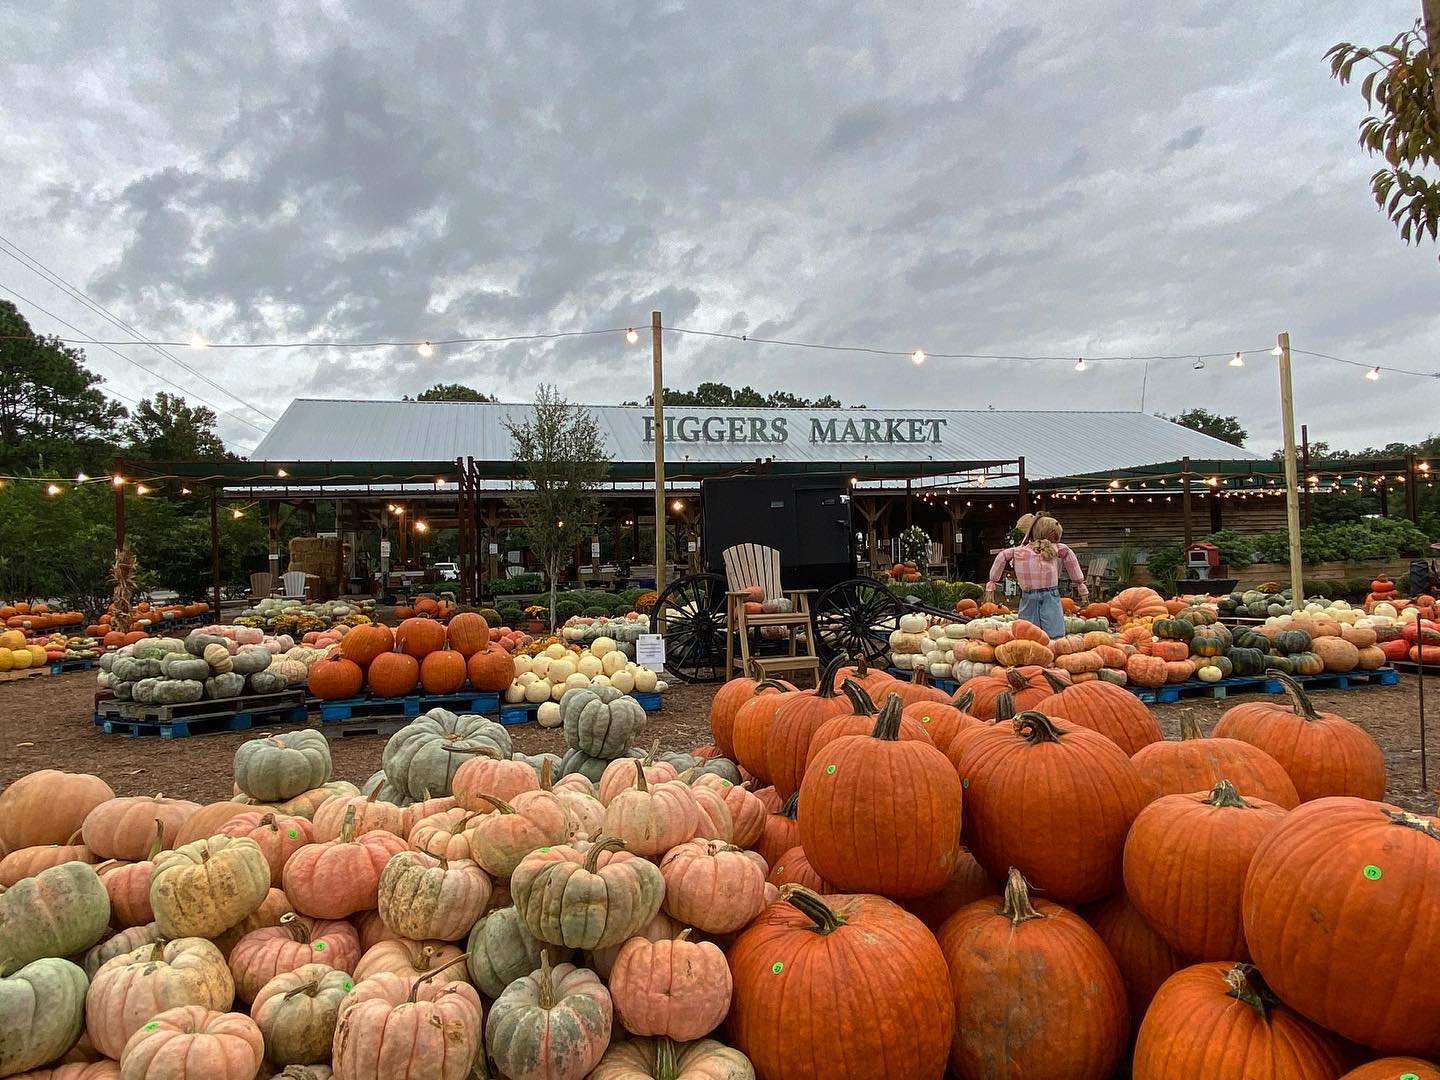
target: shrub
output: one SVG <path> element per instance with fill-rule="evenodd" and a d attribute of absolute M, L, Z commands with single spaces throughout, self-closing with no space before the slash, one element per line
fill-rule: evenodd
<path fill-rule="evenodd" d="M 498 579 L 491 582 L 489 586 L 491 594 L 497 596 L 535 593 L 540 591 L 543 586 L 543 576 L 538 573 L 525 573 L 509 578 Z"/>

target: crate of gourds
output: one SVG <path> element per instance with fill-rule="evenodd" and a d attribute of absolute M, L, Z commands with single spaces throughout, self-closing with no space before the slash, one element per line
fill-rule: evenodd
<path fill-rule="evenodd" d="M 118 701 L 132 701 L 145 705 L 171 705 L 236 698 L 248 694 L 275 694 L 306 683 L 310 665 L 320 658 L 320 651 L 295 643 L 289 637 L 271 637 L 254 628 L 226 626 L 195 630 L 184 638 L 149 637 L 101 656 L 98 684 Z"/>
<path fill-rule="evenodd" d="M 1112 1080 L 1128 1053 L 1133 1080 L 1211 1076 L 1266 1080 L 1331 1080 L 1440 1075 L 1440 905 L 1440 820 L 1385 803 L 1385 757 L 1365 730 L 1336 714 L 1259 699 L 1229 708 L 1212 733 L 1167 742 L 1144 704 L 1104 679 L 1042 685 L 991 672 L 954 697 L 843 660 L 829 665 L 815 691 L 747 677 L 722 684 L 710 705 L 712 745 L 676 754 L 645 745 L 644 719 L 591 688 L 561 698 L 568 755 L 524 755 L 493 720 L 432 709 L 389 738 L 379 772 L 360 785 L 336 778 L 324 735 L 306 730 L 246 741 L 234 755 L 235 799 L 202 805 L 160 796 L 117 796 L 101 777 L 49 771 L 22 776 L 0 799 L 0 1076 L 71 1063 L 73 1075 L 225 1080 L 270 1076 L 427 1080 L 485 1075 L 517 1078 L 845 1080 L 1030 1077 Z"/>

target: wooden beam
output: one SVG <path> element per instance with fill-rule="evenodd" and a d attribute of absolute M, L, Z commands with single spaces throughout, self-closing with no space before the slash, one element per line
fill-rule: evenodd
<path fill-rule="evenodd" d="M 1184 543 L 1187 547 L 1193 543 L 1193 530 L 1190 459 L 1188 455 L 1182 458 L 1182 507 L 1184 538 Z"/>
<path fill-rule="evenodd" d="M 212 598 L 214 615 L 217 623 L 221 622 L 221 586 L 220 553 L 218 521 L 218 489 L 212 485 L 210 492 L 209 507 L 210 515 L 211 569 Z"/>

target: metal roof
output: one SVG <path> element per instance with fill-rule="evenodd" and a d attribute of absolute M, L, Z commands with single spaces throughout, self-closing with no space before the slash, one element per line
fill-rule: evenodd
<path fill-rule="evenodd" d="M 1039 480 L 1175 462 L 1187 456 L 1198 461 L 1253 461 L 1262 456 L 1154 416 L 1139 412 L 979 411 L 887 409 L 711 409 L 672 407 L 665 410 L 667 470 L 677 475 L 711 473 L 770 458 L 777 470 L 818 470 L 933 475 L 1024 458 L 1027 478 Z M 435 464 L 473 456 L 483 473 L 506 475 L 514 469 L 506 418 L 524 419 L 532 407 L 528 404 L 295 399 L 250 456 L 250 464 L 326 465 L 325 473 L 362 472 L 339 465 L 374 463 Z M 651 411 L 645 407 L 587 406 L 601 428 L 614 476 L 643 476 L 652 461 L 652 443 L 646 438 Z"/>

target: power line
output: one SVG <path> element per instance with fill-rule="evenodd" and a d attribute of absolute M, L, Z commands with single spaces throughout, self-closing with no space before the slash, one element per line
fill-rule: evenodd
<path fill-rule="evenodd" d="M 29 298 L 0 282 L 0 289 L 82 336 L 80 339 L 58 338 L 61 342 L 69 344 L 89 344 L 100 345 L 121 359 L 188 396 L 200 401 L 221 413 L 264 434 L 266 429 L 203 398 L 195 395 L 179 384 L 120 352 L 105 342 L 98 341 L 80 329 Z M 107 392 L 139 406 L 138 401 L 107 389 Z M 31 340 L 22 335 L 6 335 L 2 340 Z"/>
<path fill-rule="evenodd" d="M 233 392 L 144 336 L 130 324 L 90 297 L 82 290 L 53 271 L 5 236 L 0 235 L 0 251 L 35 273 L 131 335 L 136 341 L 145 345 L 220 392 L 229 396 L 252 411 L 273 423 L 275 418 Z"/>

